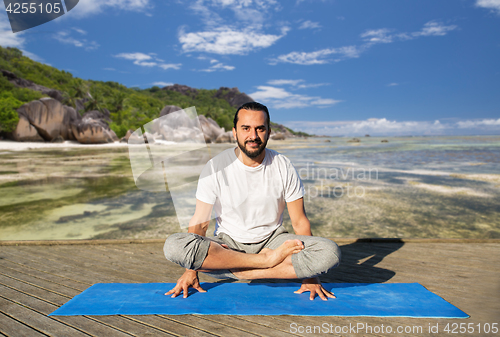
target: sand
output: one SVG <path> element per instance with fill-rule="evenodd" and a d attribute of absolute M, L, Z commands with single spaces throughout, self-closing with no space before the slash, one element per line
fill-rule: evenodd
<path fill-rule="evenodd" d="M 7 140 L 0 140 L 0 151 L 20 151 L 36 149 L 43 148 L 66 148 L 70 147 L 79 148 L 93 148 L 98 147 L 102 148 L 117 147 L 125 147 L 129 144 L 117 142 L 102 144 L 82 144 L 75 141 L 65 141 L 62 143 L 38 142 L 19 142 Z"/>

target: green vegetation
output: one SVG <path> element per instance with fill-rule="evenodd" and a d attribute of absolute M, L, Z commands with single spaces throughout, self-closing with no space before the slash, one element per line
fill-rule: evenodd
<path fill-rule="evenodd" d="M 6 48 L 0 47 L 0 69 L 9 71 L 20 77 L 49 88 L 58 90 L 62 92 L 64 99 L 63 103 L 76 108 L 77 99 L 84 102 L 84 109 L 79 111 L 81 114 L 86 111 L 97 110 L 102 111 L 106 109 L 110 111 L 112 121 L 109 126 L 119 137 L 123 137 L 129 129 L 136 129 L 158 117 L 164 105 L 175 105 L 184 108 L 195 106 L 198 113 L 214 120 L 227 130 L 231 130 L 234 110 L 226 100 L 214 97 L 217 90 L 198 89 L 196 94 L 186 95 L 173 91 L 163 90 L 157 86 L 148 89 L 128 88 L 116 82 L 88 81 L 73 77 L 71 73 L 36 62 L 22 55 L 21 51 L 15 48 Z M 0 99 L 0 131 L 11 131 L 17 124 L 17 114 L 14 109 L 25 103 L 46 96 L 38 92 L 28 89 L 20 89 L 11 84 L 4 76 L 0 76 L 0 91 L 2 95 Z M 289 130 L 292 134 L 309 136 L 306 134 Z"/>

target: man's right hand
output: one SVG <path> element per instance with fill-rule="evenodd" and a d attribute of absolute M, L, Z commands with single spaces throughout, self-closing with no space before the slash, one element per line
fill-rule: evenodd
<path fill-rule="evenodd" d="M 207 292 L 200 286 L 199 282 L 198 275 L 197 271 L 191 270 L 186 270 L 182 276 L 178 280 L 176 286 L 171 290 L 164 294 L 167 295 L 174 294 L 170 297 L 174 298 L 178 296 L 183 291 L 183 298 L 187 298 L 188 294 L 189 286 L 201 292 Z"/>

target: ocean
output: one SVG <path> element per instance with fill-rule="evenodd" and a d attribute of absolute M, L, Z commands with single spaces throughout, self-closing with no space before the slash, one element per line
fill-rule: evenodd
<path fill-rule="evenodd" d="M 306 212 L 311 223 L 313 234 L 326 237 L 363 238 L 373 237 L 406 238 L 500 238 L 500 136 L 462 137 L 360 137 L 358 143 L 344 137 L 322 138 L 300 138 L 269 142 L 268 147 L 286 155 L 293 163 L 302 179 L 306 193 L 304 197 Z M 0 240 L 136 239 L 161 238 L 182 230 L 170 193 L 138 190 L 134 182 L 127 147 L 83 147 L 42 148 L 20 151 L 0 150 Z M 210 144 L 211 155 L 232 146 L 228 144 Z M 293 227 L 286 211 L 283 224 L 292 232 Z"/>

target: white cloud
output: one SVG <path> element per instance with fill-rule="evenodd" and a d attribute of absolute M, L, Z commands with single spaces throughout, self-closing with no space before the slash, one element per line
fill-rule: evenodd
<path fill-rule="evenodd" d="M 365 41 L 375 43 L 389 43 L 393 42 L 393 36 L 392 36 L 388 34 L 392 31 L 386 28 L 382 28 L 384 29 L 370 30 L 366 31 L 365 33 L 361 34 L 361 36 L 364 40 Z"/>
<path fill-rule="evenodd" d="M 296 86 L 300 83 L 304 82 L 305 81 L 301 79 L 297 80 L 287 80 L 282 79 L 278 80 L 271 80 L 267 81 L 268 84 L 273 85 L 279 85 L 277 86 L 285 85 L 289 85 Z"/>
<path fill-rule="evenodd" d="M 236 21 L 241 21 L 246 25 L 250 24 L 254 26 L 257 25 L 261 25 L 265 22 L 266 18 L 271 10 L 278 10 L 281 8 L 279 2 L 275 0 L 197 0 L 189 6 L 200 15 L 207 26 L 218 26 L 223 24 L 225 20 L 220 17 L 218 13 L 226 9 L 231 10 L 235 17 Z"/>
<path fill-rule="evenodd" d="M 158 66 L 163 69 L 165 70 L 172 69 L 179 70 L 181 68 L 182 64 L 178 63 L 179 64 L 159 64 Z"/>
<path fill-rule="evenodd" d="M 196 32 L 187 32 L 185 26 L 179 29 L 178 38 L 184 52 L 200 52 L 224 55 L 244 55 L 256 50 L 269 47 L 286 35 L 289 29 L 283 22 L 274 23 L 271 17 L 272 10 L 280 10 L 279 1 L 271 0 L 195 0 L 188 7 L 200 16 L 206 28 Z M 264 28 L 274 26 L 281 30 L 279 34 L 264 33 Z M 228 16 L 228 9 L 233 15 Z"/>
<path fill-rule="evenodd" d="M 270 64 L 285 63 L 290 63 L 304 65 L 324 64 L 328 63 L 332 61 L 338 61 L 342 59 L 351 58 L 355 58 L 359 57 L 360 51 L 354 46 L 345 46 L 347 47 L 333 48 L 323 49 L 318 51 L 312 52 L 292 52 L 288 54 L 278 56 L 277 58 L 270 60 Z M 338 58 L 334 59 L 328 58 L 333 55 L 338 55 Z"/>
<path fill-rule="evenodd" d="M 88 33 L 84 30 L 79 28 L 73 27 L 72 29 L 83 35 L 85 35 Z"/>
<path fill-rule="evenodd" d="M 457 28 L 457 26 L 455 25 L 445 26 L 435 21 L 431 21 L 426 23 L 421 31 L 412 33 L 412 35 L 416 37 L 421 36 L 443 36 L 447 34 L 448 32 L 453 30 Z"/>
<path fill-rule="evenodd" d="M 496 120 L 494 119 L 473 120 L 463 121 L 458 122 L 457 125 L 460 128 L 465 128 L 490 127 L 499 128 L 500 126 L 500 118 Z"/>
<path fill-rule="evenodd" d="M 278 80 L 271 80 L 267 81 L 267 84 L 275 86 L 280 86 L 287 85 L 292 86 L 293 89 L 300 89 L 313 88 L 322 86 L 329 85 L 329 83 L 317 83 L 313 84 L 303 83 L 306 81 L 302 79 L 294 80 L 280 79 Z"/>
<path fill-rule="evenodd" d="M 199 71 L 205 72 L 224 71 L 231 71 L 235 69 L 235 67 L 233 66 L 226 65 L 217 61 L 218 60 L 211 60 L 211 61 L 212 65 L 208 68 L 204 69 L 202 69 Z M 214 62 L 212 62 L 212 61 L 216 61 Z"/>
<path fill-rule="evenodd" d="M 23 32 L 15 33 L 15 35 L 12 31 L 9 20 L 6 13 L 2 11 L 0 14 L 0 45 L 4 47 L 11 47 L 20 48 L 24 45 L 25 41 L 23 37 Z"/>
<path fill-rule="evenodd" d="M 444 36 L 449 32 L 458 28 L 455 24 L 447 26 L 435 21 L 431 21 L 426 23 L 420 31 L 409 33 L 392 33 L 393 30 L 386 28 L 368 30 L 361 34 L 360 36 L 365 43 L 359 46 L 354 45 L 337 48 L 328 48 L 312 52 L 293 52 L 276 57 L 268 62 L 272 65 L 279 63 L 289 63 L 303 65 L 310 65 L 323 64 L 340 61 L 352 58 L 358 58 L 364 52 L 376 44 L 383 43 L 392 43 L 398 41 L 405 41 L 414 39 L 423 36 Z"/>
<path fill-rule="evenodd" d="M 115 57 L 122 58 L 129 60 L 134 60 L 134 64 L 136 62 L 141 62 L 143 61 L 152 59 L 152 56 L 142 53 L 138 52 L 136 53 L 121 53 L 117 55 L 115 55 Z"/>
<path fill-rule="evenodd" d="M 45 60 L 37 55 L 23 49 L 21 49 L 23 55 L 35 61 L 46 64 L 47 65 L 51 66 L 51 64 L 45 62 Z"/>
<path fill-rule="evenodd" d="M 480 7 L 497 11 L 498 14 L 500 14 L 500 0 L 477 0 L 476 2 L 476 6 L 479 7 Z"/>
<path fill-rule="evenodd" d="M 164 61 L 158 58 L 157 58 L 155 53 L 146 54 L 139 52 L 134 53 L 121 53 L 113 56 L 116 57 L 134 61 L 133 64 L 146 67 L 159 67 L 165 70 L 172 69 L 179 70 L 183 64 L 171 64 L 161 63 Z"/>
<path fill-rule="evenodd" d="M 258 86 L 256 92 L 248 94 L 249 96 L 258 101 L 277 109 L 303 108 L 311 106 L 326 107 L 342 102 L 338 100 L 321 98 L 322 97 L 294 94 L 289 92 L 282 88 L 270 86 Z"/>
<path fill-rule="evenodd" d="M 173 83 L 168 82 L 164 82 L 161 81 L 152 83 L 154 86 L 158 86 L 163 87 L 173 85 Z"/>
<path fill-rule="evenodd" d="M 61 31 L 57 33 L 52 36 L 57 40 L 62 43 L 74 45 L 76 47 L 80 47 L 85 49 L 86 50 L 93 50 L 97 49 L 99 46 L 98 42 L 93 41 L 88 41 L 85 39 L 80 40 L 75 38 L 71 37 L 69 32 L 63 31 Z"/>
<path fill-rule="evenodd" d="M 398 41 L 402 41 L 411 40 L 423 36 L 444 36 L 449 32 L 456 29 L 458 27 L 455 25 L 451 25 L 447 26 L 440 23 L 436 21 L 430 21 L 425 23 L 423 27 L 420 31 L 409 33 L 405 32 L 392 34 L 393 30 L 385 28 L 373 30 L 368 30 L 361 34 L 361 38 L 367 43 L 366 47 L 379 43 L 390 43 Z"/>
<path fill-rule="evenodd" d="M 299 29 L 320 29 L 321 27 L 321 25 L 317 22 L 313 22 L 309 20 L 305 21 L 299 26 Z"/>
<path fill-rule="evenodd" d="M 245 30 L 236 30 L 230 27 L 224 26 L 208 31 L 186 33 L 182 28 L 179 33 L 179 40 L 182 45 L 183 52 L 203 52 L 224 55 L 244 55 L 261 48 L 266 48 L 272 45 L 281 38 L 285 36 L 288 30 L 287 28 L 283 28 L 280 35 L 264 34 L 249 29 Z"/>
<path fill-rule="evenodd" d="M 395 82 L 387 84 L 387 86 L 391 87 L 392 86 L 399 86 L 399 83 L 396 83 Z"/>
<path fill-rule="evenodd" d="M 385 118 L 371 118 L 363 121 L 319 121 L 315 122 L 303 121 L 296 121 L 284 122 L 283 124 L 297 131 L 301 131 L 313 134 L 335 136 L 361 136 L 368 134 L 375 136 L 393 136 L 416 135 L 448 135 L 471 134 L 498 134 L 500 131 L 500 119 L 467 120 L 463 121 L 447 123 L 442 123 L 438 120 L 434 121 L 392 121 Z"/>
<path fill-rule="evenodd" d="M 105 13 L 116 14 L 116 10 L 128 11 L 141 12 L 145 12 L 152 9 L 153 5 L 151 4 L 150 0 L 109 0 L 105 1 L 101 0 L 87 0 L 83 1 L 80 1 L 76 7 L 71 11 L 71 17 L 83 17 L 99 13 Z"/>

